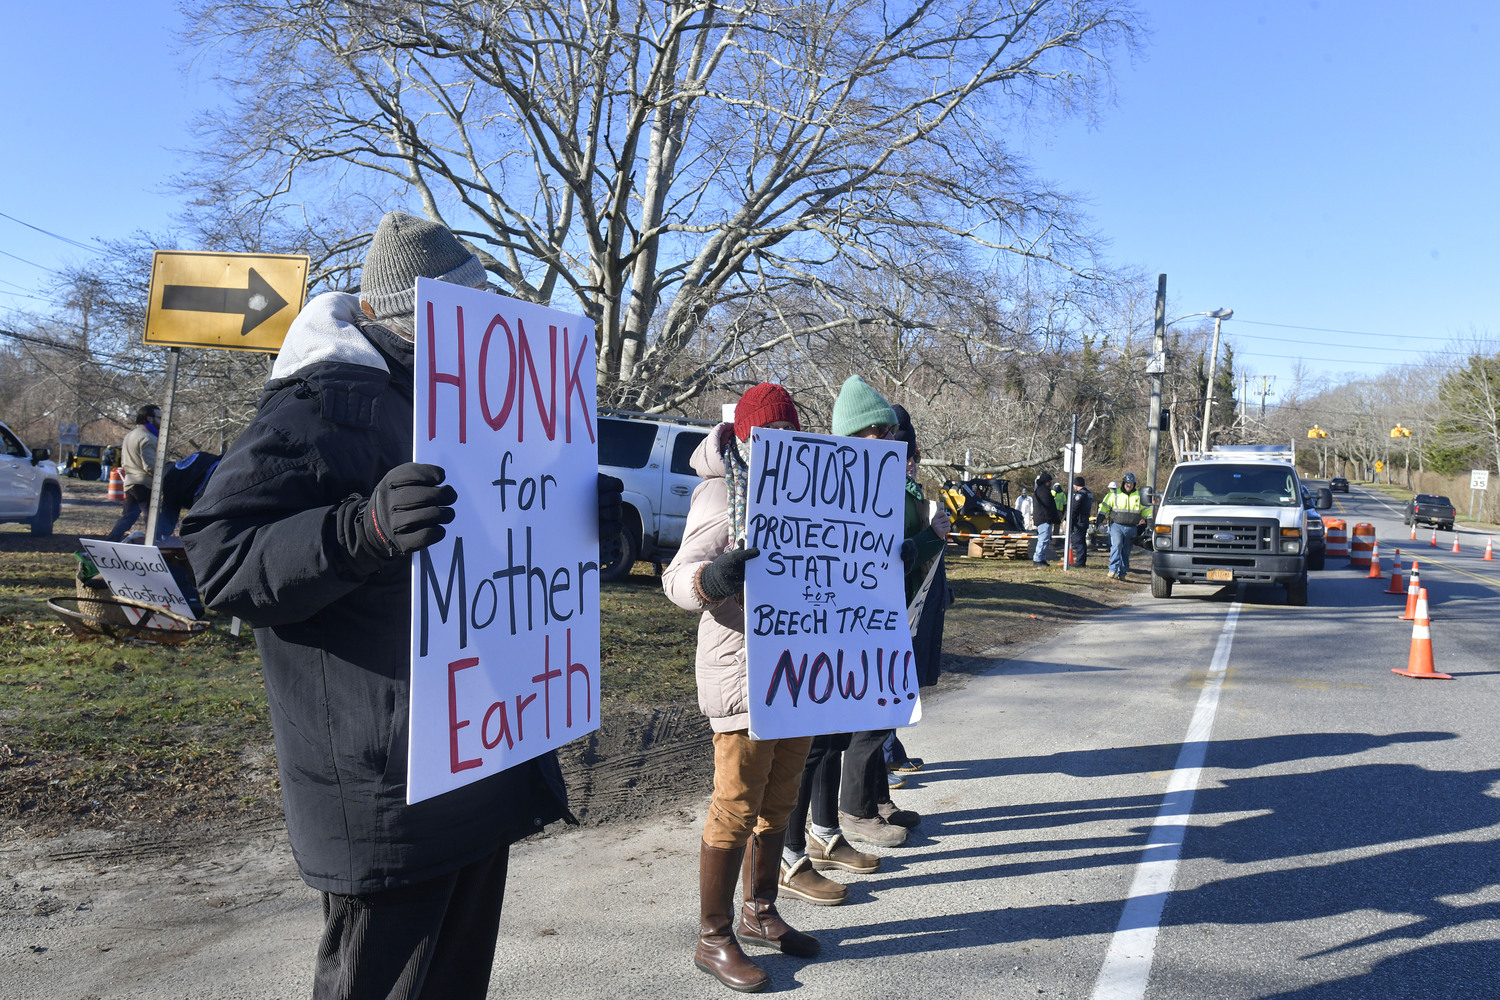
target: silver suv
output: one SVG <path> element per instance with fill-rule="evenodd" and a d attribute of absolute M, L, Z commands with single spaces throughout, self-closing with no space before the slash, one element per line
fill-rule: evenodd
<path fill-rule="evenodd" d="M 0 422 L 0 523 L 17 522 L 29 524 L 32 534 L 39 536 L 51 536 L 55 522 L 60 514 L 62 492 L 57 467 L 49 458 L 49 449 L 42 448 L 32 451 L 4 424 Z"/>
<path fill-rule="evenodd" d="M 599 411 L 599 471 L 620 478 L 624 484 L 624 524 L 616 558 L 600 566 L 600 579 L 614 582 L 628 575 L 634 563 L 641 558 L 660 563 L 669 560 L 681 542 L 692 493 L 701 480 L 689 464 L 692 454 L 714 426 L 714 422 L 606 409 Z"/>

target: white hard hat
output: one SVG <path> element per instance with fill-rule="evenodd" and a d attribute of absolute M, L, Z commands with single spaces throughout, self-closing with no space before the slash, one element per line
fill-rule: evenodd
<path fill-rule="evenodd" d="M 1110 481 L 1108 485 L 1108 489 L 1118 489 L 1118 484 L 1114 481 Z"/>

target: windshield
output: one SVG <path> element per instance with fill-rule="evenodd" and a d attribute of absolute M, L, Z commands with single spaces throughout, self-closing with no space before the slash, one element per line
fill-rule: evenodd
<path fill-rule="evenodd" d="M 1285 468 L 1273 466 L 1224 465 L 1185 466 L 1174 471 L 1161 501 L 1163 505 L 1172 503 L 1265 506 L 1296 506 L 1300 501 L 1299 487 L 1292 472 Z"/>

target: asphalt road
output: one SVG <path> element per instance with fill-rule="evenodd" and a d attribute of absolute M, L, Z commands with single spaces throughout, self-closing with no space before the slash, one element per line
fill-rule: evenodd
<path fill-rule="evenodd" d="M 926 817 L 907 846 L 885 850 L 883 871 L 849 881 L 850 902 L 827 909 L 786 902 L 785 916 L 824 941 L 820 960 L 765 957 L 775 990 L 808 998 L 943 997 L 1191 1000 L 1476 997 L 1500 996 L 1500 755 L 1497 736 L 1500 562 L 1482 562 L 1483 536 L 1461 535 L 1462 554 L 1410 540 L 1396 509 L 1374 494 L 1355 491 L 1333 513 L 1377 525 L 1387 572 L 1394 547 L 1418 558 L 1431 601 L 1437 667 L 1457 679 L 1415 681 L 1390 672 L 1406 665 L 1412 626 L 1397 619 L 1403 600 L 1338 559 L 1313 576 L 1307 608 L 1288 608 L 1279 588 L 1179 587 L 1170 601 L 1142 597 L 998 665 L 963 689 L 931 702 L 906 745 L 929 763 L 895 799 Z M 318 926 L 317 897 L 295 884 L 279 843 L 108 888 L 100 885 L 85 912 L 62 911 L 7 930 L 0 952 L 0 997 L 281 997 L 306 995 Z M 672 813 L 646 829 L 572 833 L 521 846 L 514 859 L 491 997 L 724 997 L 730 994 L 692 966 L 700 813 Z M 140 889 L 166 881 L 181 887 L 174 895 Z"/>

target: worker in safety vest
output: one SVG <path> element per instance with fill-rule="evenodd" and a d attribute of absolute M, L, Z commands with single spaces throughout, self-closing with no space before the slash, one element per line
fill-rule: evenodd
<path fill-rule="evenodd" d="M 1143 515 L 1141 501 L 1136 489 L 1136 479 L 1133 473 L 1126 473 L 1122 478 L 1120 487 L 1107 493 L 1099 503 L 1099 509 L 1109 520 L 1110 556 L 1107 574 L 1110 578 L 1123 581 L 1129 570 L 1130 549 Z"/>

